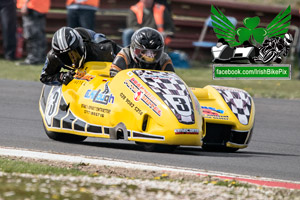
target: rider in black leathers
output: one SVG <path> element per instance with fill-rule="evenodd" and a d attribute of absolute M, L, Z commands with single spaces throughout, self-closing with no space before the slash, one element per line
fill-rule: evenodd
<path fill-rule="evenodd" d="M 73 29 L 68 27 L 62 27 L 55 33 L 52 39 L 52 49 L 48 52 L 45 64 L 40 77 L 40 81 L 45 84 L 52 85 L 59 85 L 63 84 L 67 85 L 73 78 L 75 74 L 74 70 L 81 68 L 85 62 L 92 61 L 103 61 L 112 62 L 115 57 L 121 48 L 114 42 L 106 38 L 105 35 L 97 33 L 91 30 L 83 28 L 77 28 Z M 61 72 L 62 68 L 70 70 L 67 72 Z"/>

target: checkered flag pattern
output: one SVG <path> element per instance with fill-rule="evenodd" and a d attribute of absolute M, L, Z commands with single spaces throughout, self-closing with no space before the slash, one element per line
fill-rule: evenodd
<path fill-rule="evenodd" d="M 172 73 L 156 71 L 136 70 L 133 72 L 141 79 L 160 97 L 169 107 L 180 122 L 186 124 L 194 124 L 194 114 L 192 101 L 188 91 L 184 83 L 176 74 Z M 175 97 L 181 96 L 188 99 L 188 102 L 183 101 L 181 100 L 177 102 L 172 101 L 167 97 L 171 95 Z M 189 108 L 189 112 L 185 110 L 184 114 L 179 110 L 184 107 L 185 109 Z M 189 106 L 184 105 L 178 105 L 178 103 L 184 104 L 189 104 Z M 187 116 L 186 113 L 190 113 Z"/>
<path fill-rule="evenodd" d="M 223 88 L 216 87 L 215 88 L 221 95 L 234 114 L 235 114 L 241 124 L 246 125 L 250 122 L 249 121 L 251 110 L 251 98 L 249 94 L 247 92 L 233 88 L 229 88 L 221 87 Z"/>

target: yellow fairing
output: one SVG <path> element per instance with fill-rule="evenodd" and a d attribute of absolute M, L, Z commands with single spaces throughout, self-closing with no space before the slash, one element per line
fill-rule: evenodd
<path fill-rule="evenodd" d="M 176 74 L 169 72 L 149 71 L 134 69 L 120 71 L 114 78 L 109 78 L 109 70 L 111 63 L 103 62 L 90 62 L 85 64 L 84 68 L 77 72 L 74 79 L 66 86 L 44 86 L 40 100 L 40 109 L 46 130 L 59 133 L 66 133 L 91 137 L 97 137 L 115 139 L 122 139 L 141 142 L 174 145 L 186 145 L 197 146 L 202 144 L 203 126 L 203 119 L 201 113 L 201 109 L 197 100 L 191 91 Z"/>
<path fill-rule="evenodd" d="M 255 107 L 253 100 L 247 92 L 241 89 L 218 86 L 207 86 L 203 88 L 190 88 L 197 98 L 201 106 L 206 125 L 206 131 L 205 136 L 203 139 L 204 145 L 213 146 L 223 145 L 225 147 L 238 149 L 247 147 L 251 137 L 254 125 Z"/>

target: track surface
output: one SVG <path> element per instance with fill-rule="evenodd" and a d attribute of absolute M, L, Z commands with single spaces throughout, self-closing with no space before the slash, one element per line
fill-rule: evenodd
<path fill-rule="evenodd" d="M 68 153 L 81 155 L 105 157 L 126 160 L 137 161 L 167 165 L 201 169 L 272 178 L 288 180 L 300 181 L 300 101 L 281 100 L 271 99 L 255 99 L 256 113 L 256 120 L 253 137 L 248 148 L 231 153 L 205 152 L 198 148 L 181 147 L 173 153 L 153 153 L 145 152 L 138 146 L 131 142 L 116 141 L 96 138 L 89 138 L 84 142 L 77 144 L 64 143 L 50 140 L 44 132 L 41 119 L 38 108 L 38 101 L 42 85 L 41 83 L 35 82 L 16 81 L 8 80 L 0 80 L 0 146 L 23 148 L 62 153 Z"/>

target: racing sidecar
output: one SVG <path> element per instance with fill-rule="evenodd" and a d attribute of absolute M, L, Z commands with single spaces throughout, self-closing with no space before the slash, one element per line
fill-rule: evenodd
<path fill-rule="evenodd" d="M 189 146 L 201 146 L 205 149 L 212 150 L 227 150 L 234 151 L 238 149 L 247 147 L 253 129 L 255 108 L 253 101 L 247 92 L 238 89 L 215 86 L 207 86 L 203 88 L 190 88 L 174 73 L 151 70 L 129 69 L 121 71 L 113 78 L 109 77 L 109 70 L 111 63 L 105 62 L 87 62 L 83 69 L 77 71 L 72 81 L 66 86 L 52 86 L 44 85 L 40 96 L 39 107 L 46 133 L 50 139 L 69 142 L 79 142 L 89 137 L 97 137 L 113 139 L 122 139 L 135 142 L 142 145 L 147 151 L 166 150 L 171 150 L 180 145 Z"/>

